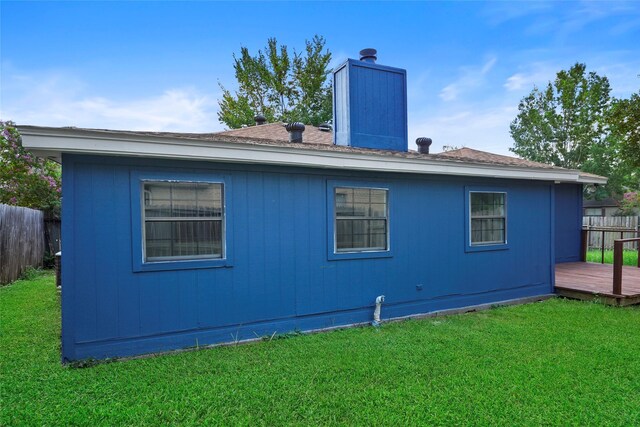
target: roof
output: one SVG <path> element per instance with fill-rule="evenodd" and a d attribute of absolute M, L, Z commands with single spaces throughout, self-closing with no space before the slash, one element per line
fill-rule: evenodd
<path fill-rule="evenodd" d="M 252 126 L 244 128 L 229 130 L 217 133 L 217 135 L 246 138 L 271 140 L 284 142 L 288 142 L 289 138 L 288 133 L 285 128 L 285 123 L 271 123 L 267 124 Z M 320 144 L 333 145 L 333 131 L 322 131 L 317 127 L 310 125 L 305 125 L 305 130 L 303 133 L 303 143 Z"/>
<path fill-rule="evenodd" d="M 441 158 L 453 158 L 464 161 L 475 162 L 481 162 L 504 165 L 509 165 L 519 167 L 551 169 L 563 169 L 555 166 L 514 157 L 496 154 L 464 147 L 462 148 L 443 152 L 435 155 Z"/>
<path fill-rule="evenodd" d="M 466 148 L 435 154 L 422 154 L 415 151 L 403 152 L 338 146 L 327 142 L 326 134 L 331 138 L 332 132 L 323 132 L 312 126 L 307 126 L 303 136 L 303 143 L 288 142 L 288 135 L 280 123 L 270 124 L 214 133 L 186 133 L 131 131 L 98 129 L 40 127 L 36 126 L 19 126 L 24 146 L 38 155 L 59 160 L 62 153 L 148 157 L 294 166 L 362 170 L 386 172 L 475 176 L 501 178 L 606 184 L 606 178 L 571 170 Z"/>
<path fill-rule="evenodd" d="M 584 199 L 583 202 L 583 207 L 619 207 L 619 203 L 616 199 L 612 198 L 607 198 L 600 200 L 588 199 Z"/>

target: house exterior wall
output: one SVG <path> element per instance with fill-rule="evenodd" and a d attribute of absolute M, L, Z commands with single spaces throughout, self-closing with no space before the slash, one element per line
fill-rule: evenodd
<path fill-rule="evenodd" d="M 559 184 L 555 186 L 555 257 L 556 263 L 573 262 L 580 261 L 581 253 L 582 208 L 582 184 Z"/>
<path fill-rule="evenodd" d="M 63 361 L 126 356 L 247 339 L 295 330 L 308 330 L 371 321 L 375 297 L 385 295 L 382 319 L 550 293 L 553 289 L 554 260 L 553 227 L 554 184 L 547 182 L 397 174 L 377 174 L 348 171 L 240 165 L 216 163 L 63 155 L 63 290 L 62 295 Z M 210 176 L 225 179 L 227 259 L 202 267 L 147 269 L 140 265 L 140 219 L 135 205 L 141 202 L 135 198 L 136 179 L 149 175 L 174 179 Z M 388 188 L 390 253 L 382 256 L 332 257 L 330 184 L 343 182 Z M 470 188 L 496 189 L 507 193 L 507 243 L 498 250 L 468 250 L 466 199 Z"/>

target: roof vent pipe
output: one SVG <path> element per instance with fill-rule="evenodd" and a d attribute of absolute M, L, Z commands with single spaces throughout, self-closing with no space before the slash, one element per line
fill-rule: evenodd
<path fill-rule="evenodd" d="M 257 126 L 265 124 L 267 120 L 265 116 L 261 114 L 257 114 L 254 118 L 255 121 Z"/>
<path fill-rule="evenodd" d="M 416 143 L 418 147 L 418 152 L 422 154 L 429 154 L 429 148 L 432 143 L 432 138 L 421 137 L 416 139 Z"/>
<path fill-rule="evenodd" d="M 303 133 L 305 129 L 305 125 L 300 122 L 295 122 L 291 123 L 285 124 L 285 128 L 289 134 L 289 141 L 293 143 L 302 143 L 303 141 L 302 133 Z"/>
<path fill-rule="evenodd" d="M 377 53 L 376 49 L 371 48 L 367 48 L 360 51 L 360 61 L 366 62 L 375 63 L 377 59 Z"/>
<path fill-rule="evenodd" d="M 326 122 L 323 123 L 322 123 L 318 126 L 318 130 L 325 132 L 328 132 L 332 130 L 332 128 L 330 124 Z"/>

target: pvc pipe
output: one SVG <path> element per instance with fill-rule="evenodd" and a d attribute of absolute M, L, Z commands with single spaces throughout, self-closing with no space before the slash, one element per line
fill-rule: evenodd
<path fill-rule="evenodd" d="M 380 321 L 381 306 L 385 299 L 385 295 L 381 295 L 377 297 L 375 301 L 376 305 L 373 316 L 373 320 L 372 325 L 375 326 L 379 326 L 381 319 Z"/>

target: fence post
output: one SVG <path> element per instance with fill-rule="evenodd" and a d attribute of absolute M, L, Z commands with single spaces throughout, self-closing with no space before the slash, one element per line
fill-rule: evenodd
<path fill-rule="evenodd" d="M 622 275 L 623 253 L 623 241 L 614 241 L 613 274 L 613 294 L 620 295 L 622 292 Z"/>
<path fill-rule="evenodd" d="M 587 258 L 588 246 L 588 236 L 589 230 L 587 229 L 582 229 L 581 238 L 581 260 L 582 262 L 586 262 Z"/>
<path fill-rule="evenodd" d="M 60 288 L 62 284 L 61 279 L 61 267 L 62 269 L 61 260 L 61 252 L 57 252 L 55 255 L 55 262 L 56 282 L 56 287 Z"/>

